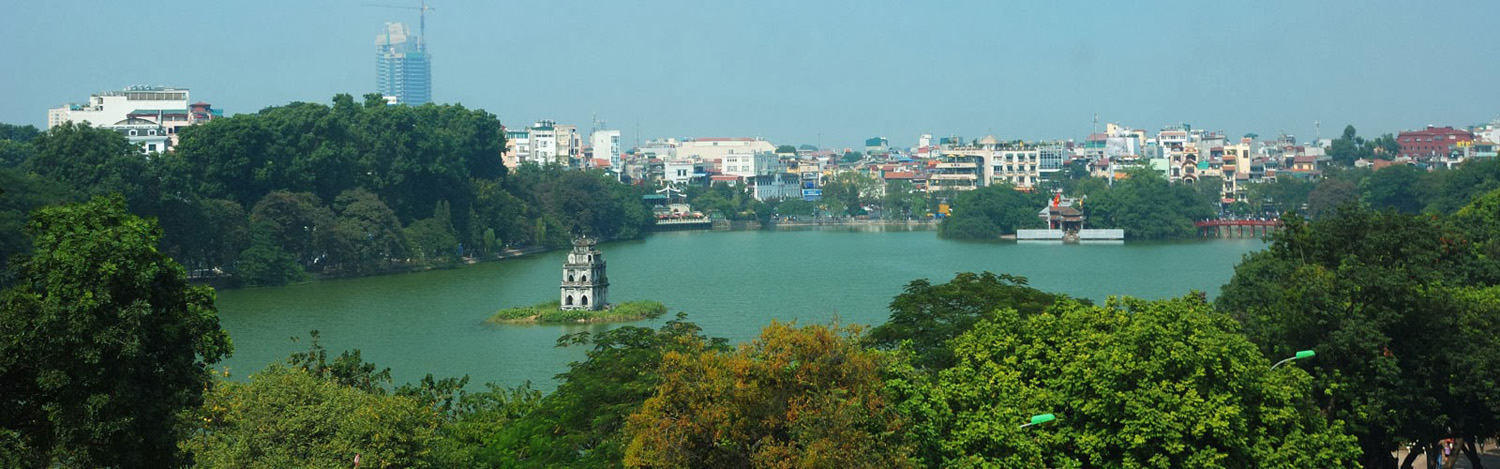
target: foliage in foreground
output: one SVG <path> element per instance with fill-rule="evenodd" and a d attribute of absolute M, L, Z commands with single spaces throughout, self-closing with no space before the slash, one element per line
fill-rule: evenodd
<path fill-rule="evenodd" d="M 1269 358 L 1288 356 L 1296 350 L 1315 349 L 1319 356 L 1305 365 L 1312 372 L 1320 408 L 1330 416 L 1349 422 L 1364 451 L 1366 466 L 1384 466 L 1397 445 L 1413 443 L 1422 448 L 1445 438 L 1486 436 L 1500 432 L 1500 392 L 1494 385 L 1500 373 L 1500 300 L 1496 288 L 1497 258 L 1492 255 L 1496 192 L 1481 198 L 1452 218 L 1406 215 L 1393 211 L 1373 212 L 1348 205 L 1335 214 L 1310 223 L 1293 216 L 1268 250 L 1247 255 L 1218 301 L 1218 307 L 1243 321 L 1246 333 Z"/>
<path fill-rule="evenodd" d="M 1065 295 L 1049 293 L 1029 287 L 1026 277 L 1004 274 L 963 272 L 957 274 L 949 282 L 935 285 L 926 279 L 913 280 L 890 303 L 890 317 L 887 322 L 872 329 L 865 340 L 877 348 L 891 350 L 904 346 L 911 350 L 913 363 L 920 368 L 935 370 L 951 366 L 954 360 L 949 342 L 998 310 L 1013 309 L 1025 315 L 1040 313 L 1058 301 L 1068 299 Z"/>
<path fill-rule="evenodd" d="M 880 373 L 888 356 L 861 347 L 857 338 L 860 329 L 817 325 L 802 327 L 772 321 L 757 338 L 732 353 L 716 350 L 671 351 L 662 357 L 661 380 L 652 397 L 630 419 L 626 430 L 630 440 L 624 462 L 627 466 L 670 467 L 911 467 L 901 418 L 886 399 Z"/>
<path fill-rule="evenodd" d="M 607 467 L 620 465 L 625 455 L 625 421 L 653 394 L 663 378 L 660 368 L 666 354 L 728 349 L 727 340 L 702 336 L 700 327 L 688 322 L 681 313 L 658 329 L 626 326 L 595 334 L 585 332 L 567 335 L 558 340 L 559 346 L 592 346 L 585 360 L 572 363 L 569 370 L 557 376 L 563 382 L 533 410 L 484 440 L 484 446 L 476 450 L 476 461 L 496 467 Z"/>
<path fill-rule="evenodd" d="M 40 209 L 26 226 L 34 244 L 32 256 L 19 266 L 19 282 L 0 296 L 0 409 L 0 466 L 137 467 L 174 467 L 189 461 L 176 442 L 187 433 L 178 412 L 198 406 L 205 388 L 211 384 L 209 366 L 231 353 L 230 339 L 219 327 L 211 288 L 189 286 L 183 268 L 156 249 L 162 232 L 155 223 L 126 213 L 122 198 L 96 198 L 87 203 Z"/>
<path fill-rule="evenodd" d="M 1308 374 L 1292 367 L 1269 371 L 1269 364 L 1239 332 L 1234 320 L 1215 312 L 1197 296 L 1152 302 L 1125 298 L 1100 307 L 1067 301 L 1036 315 L 1003 309 L 952 342 L 957 364 L 932 376 L 909 370 L 888 384 L 901 399 L 900 408 L 916 422 L 910 434 L 920 443 L 918 454 L 929 466 L 1070 467 L 1352 467 L 1359 450 L 1338 422 L 1327 423 L 1312 406 Z M 1058 420 L 1043 427 L 1018 428 L 1030 415 L 1054 412 Z"/>

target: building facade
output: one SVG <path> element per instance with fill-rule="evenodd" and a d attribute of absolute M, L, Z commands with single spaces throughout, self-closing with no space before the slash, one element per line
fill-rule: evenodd
<path fill-rule="evenodd" d="M 411 35 L 408 27 L 402 23 L 386 23 L 385 31 L 376 37 L 376 77 L 377 91 L 397 104 L 418 105 L 431 103 L 431 60 L 425 45 L 425 38 Z"/>
<path fill-rule="evenodd" d="M 1474 134 L 1466 130 L 1456 129 L 1452 127 L 1441 127 L 1429 126 L 1425 129 L 1412 131 L 1403 131 L 1397 137 L 1397 143 L 1401 147 L 1397 157 L 1406 157 L 1416 159 L 1439 157 L 1445 157 L 1463 142 L 1473 142 Z"/>
<path fill-rule="evenodd" d="M 91 95 L 88 103 L 73 103 L 48 110 L 48 128 L 68 122 L 115 130 L 123 134 L 145 153 L 166 151 L 177 142 L 177 133 L 180 128 L 208 121 L 222 116 L 222 111 L 213 109 L 209 103 L 200 102 L 189 104 L 189 90 L 157 86 L 133 86 L 120 91 L 99 92 Z"/>
<path fill-rule="evenodd" d="M 622 151 L 621 146 L 621 134 L 619 130 L 596 130 L 592 132 L 590 139 L 593 152 L 593 157 L 597 159 L 608 159 L 611 168 L 618 172 L 622 166 L 621 155 Z"/>
<path fill-rule="evenodd" d="M 563 276 L 560 288 L 560 308 L 564 310 L 587 310 L 596 311 L 608 307 L 607 299 L 609 282 L 606 273 L 606 264 L 601 251 L 597 249 L 595 240 L 586 236 L 574 238 L 572 251 L 568 255 L 563 266 Z"/>

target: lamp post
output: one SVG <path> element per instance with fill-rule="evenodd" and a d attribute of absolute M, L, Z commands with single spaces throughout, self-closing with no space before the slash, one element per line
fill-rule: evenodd
<path fill-rule="evenodd" d="M 1282 360 L 1274 364 L 1271 368 L 1273 370 L 1277 367 L 1288 362 L 1300 359 L 1315 357 L 1315 352 L 1312 350 L 1304 350 L 1302 351 L 1298 351 L 1294 356 Z"/>
<path fill-rule="evenodd" d="M 1044 423 L 1055 420 L 1055 415 L 1050 413 L 1042 414 L 1031 416 L 1029 423 L 1021 425 L 1017 428 L 1023 428 Z"/>

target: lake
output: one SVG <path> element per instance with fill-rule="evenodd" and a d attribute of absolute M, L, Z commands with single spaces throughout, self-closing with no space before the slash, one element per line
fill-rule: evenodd
<path fill-rule="evenodd" d="M 963 271 L 988 271 L 1026 276 L 1033 287 L 1101 301 L 1112 295 L 1158 298 L 1180 296 L 1196 289 L 1215 296 L 1243 255 L 1267 246 L 1256 238 L 1068 245 L 1007 242 L 968 242 L 939 239 L 933 231 L 873 231 L 840 228 L 806 230 L 654 233 L 643 239 L 600 244 L 608 265 L 611 301 L 657 300 L 674 312 L 683 311 L 709 335 L 741 341 L 754 337 L 770 320 L 878 325 L 888 317 L 887 304 L 912 279 L 927 278 L 938 284 Z M 364 359 L 391 370 L 397 383 L 416 381 L 429 372 L 439 377 L 471 375 L 471 388 L 487 382 L 510 386 L 529 381 L 542 390 L 556 387 L 552 377 L 583 356 L 584 348 L 555 348 L 556 339 L 563 334 L 587 330 L 605 330 L 616 325 L 542 326 L 494 326 L 484 320 L 497 309 L 557 299 L 565 249 L 526 257 L 471 265 L 456 269 L 318 282 L 293 286 L 220 291 L 217 302 L 222 326 L 233 337 L 235 355 L 222 364 L 239 380 L 296 351 L 306 351 L 308 330 L 320 330 L 322 344 L 334 355 L 343 349 L 361 348 Z M 628 324 L 656 327 L 670 317 Z"/>

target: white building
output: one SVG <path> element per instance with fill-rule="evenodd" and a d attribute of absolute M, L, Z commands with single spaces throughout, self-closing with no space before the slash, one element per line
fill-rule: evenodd
<path fill-rule="evenodd" d="M 621 156 L 622 151 L 620 146 L 621 134 L 620 130 L 595 130 L 591 136 L 591 144 L 593 151 L 593 157 L 597 159 L 608 159 L 611 169 L 617 172 L 621 172 L 622 165 Z"/>
<path fill-rule="evenodd" d="M 145 86 L 134 86 L 121 91 L 110 91 L 92 94 L 87 104 L 73 103 L 48 110 L 48 129 L 69 122 L 116 130 L 127 136 L 131 142 L 140 145 L 143 152 L 154 152 L 165 151 L 176 142 L 179 128 L 222 117 L 222 111 L 212 109 L 208 103 L 201 102 L 189 104 L 189 93 L 187 89 Z"/>
<path fill-rule="evenodd" d="M 776 147 L 763 139 L 744 138 L 700 138 L 683 141 L 678 144 L 676 150 L 676 155 L 682 157 L 697 157 L 706 162 L 719 162 L 722 166 L 722 160 L 729 155 L 751 155 L 762 152 L 773 153 Z"/>
<path fill-rule="evenodd" d="M 663 165 L 663 179 L 674 184 L 684 185 L 701 184 L 707 177 L 702 164 L 690 159 L 671 159 L 665 161 Z"/>
<path fill-rule="evenodd" d="M 132 112 L 145 109 L 187 110 L 189 106 L 189 91 L 185 89 L 149 86 L 133 86 L 121 91 L 109 91 L 92 94 L 86 104 L 73 103 L 48 110 L 48 129 L 66 122 L 82 123 L 87 122 L 95 126 L 110 125 L 127 119 Z"/>
<path fill-rule="evenodd" d="M 542 165 L 558 162 L 558 141 L 555 121 L 543 120 L 536 123 L 528 129 L 530 151 L 528 159 L 522 162 L 530 161 Z"/>

